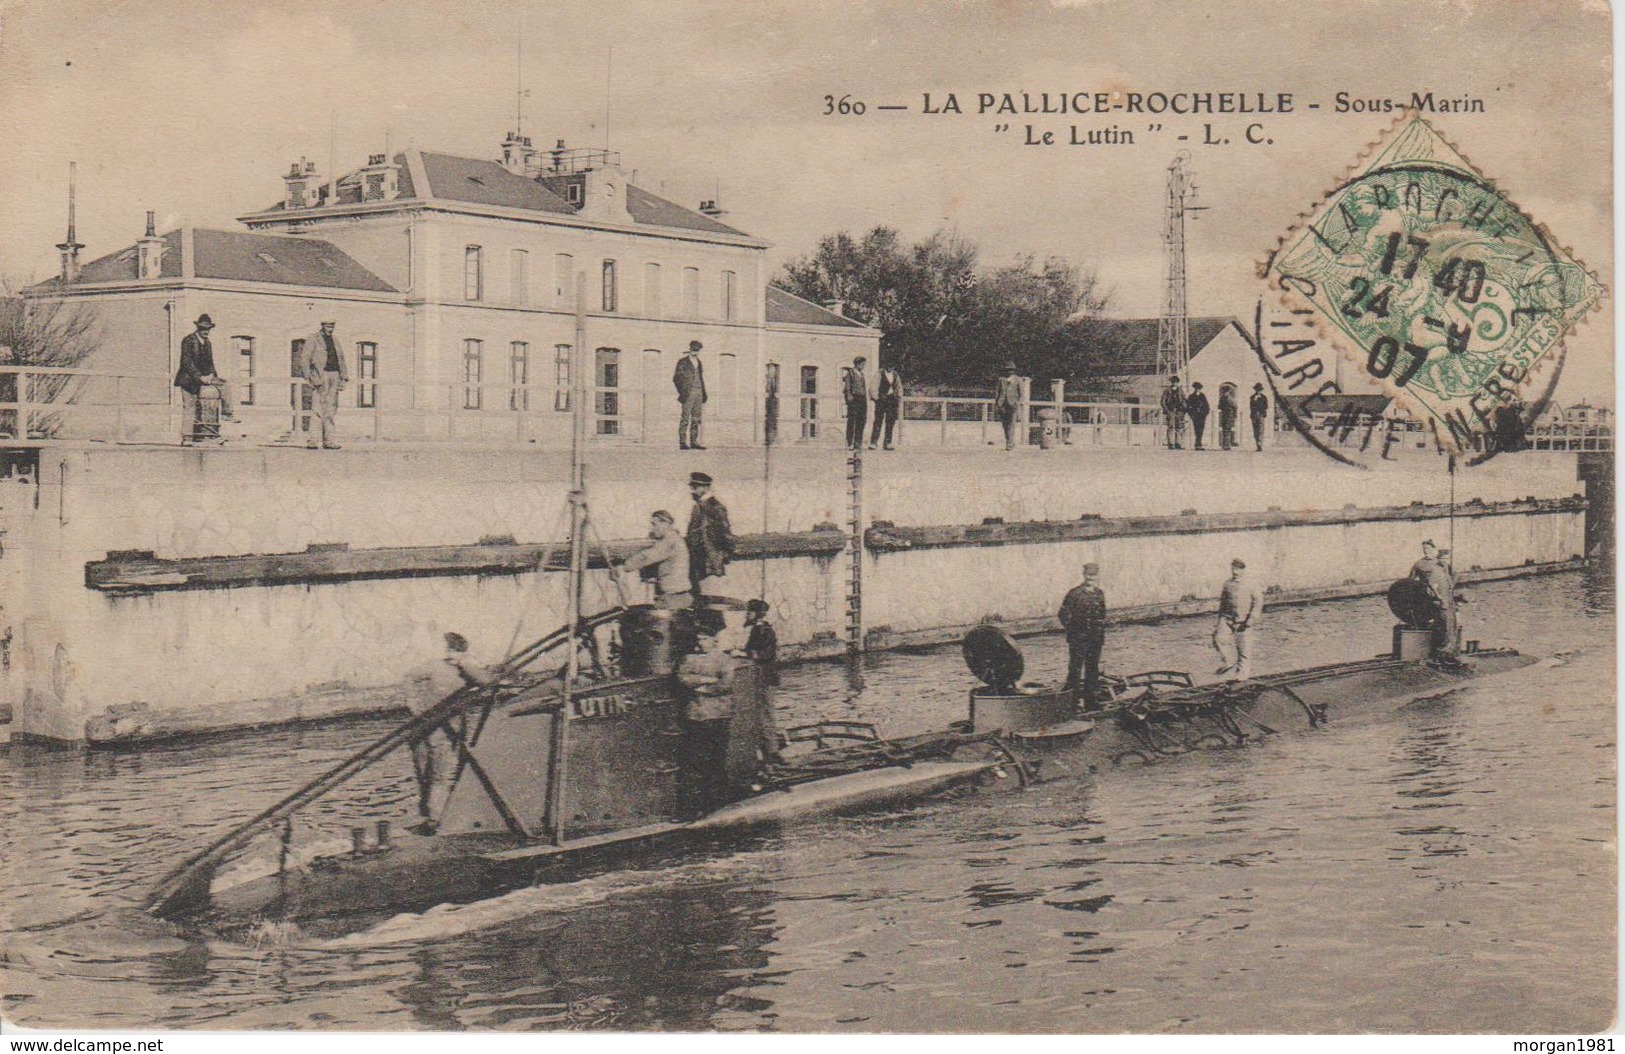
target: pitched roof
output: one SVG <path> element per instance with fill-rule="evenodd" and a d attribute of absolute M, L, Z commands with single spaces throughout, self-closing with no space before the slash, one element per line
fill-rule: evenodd
<path fill-rule="evenodd" d="M 1080 349 L 1090 370 L 1106 376 L 1154 375 L 1156 369 L 1160 319 L 1112 319 L 1090 318 L 1076 320 L 1071 325 L 1073 343 Z M 1192 358 L 1230 326 L 1236 324 L 1234 317 L 1193 317 L 1188 320 L 1189 344 Z"/>
<path fill-rule="evenodd" d="M 541 179 L 515 174 L 498 162 L 428 151 L 417 151 L 429 186 L 416 188 L 406 153 L 398 153 L 391 159 L 398 168 L 398 200 L 431 198 L 564 215 L 576 215 L 581 211 Z M 637 224 L 749 237 L 743 232 L 629 183 L 627 187 L 627 210 Z M 341 177 L 337 182 L 337 205 L 361 204 L 360 170 Z M 279 202 L 259 211 L 269 213 L 285 211 L 285 203 Z M 324 183 L 318 191 L 326 206 L 329 186 Z"/>
<path fill-rule="evenodd" d="M 740 236 L 746 233 L 721 223 L 706 215 L 683 207 L 634 185 L 627 184 L 627 208 L 636 223 L 689 229 Z"/>
<path fill-rule="evenodd" d="M 396 292 L 392 286 L 329 242 L 310 238 L 197 228 L 193 238 L 193 272 L 197 277 L 383 292 Z"/>
<path fill-rule="evenodd" d="M 779 323 L 857 328 L 867 328 L 861 323 L 770 284 L 766 291 L 766 322 Z"/>
<path fill-rule="evenodd" d="M 329 242 L 311 238 L 193 227 L 191 272 L 197 277 L 262 283 L 394 293 L 396 289 Z M 84 265 L 76 285 L 137 280 L 137 249 L 133 246 Z M 164 279 L 182 276 L 183 229 L 166 232 L 160 274 Z M 63 286 L 59 277 L 33 287 L 39 291 Z"/>
<path fill-rule="evenodd" d="M 569 215 L 575 214 L 578 210 L 557 193 L 533 179 L 510 172 L 499 163 L 425 151 L 421 153 L 425 173 L 430 185 L 428 196 L 472 203 Z"/>

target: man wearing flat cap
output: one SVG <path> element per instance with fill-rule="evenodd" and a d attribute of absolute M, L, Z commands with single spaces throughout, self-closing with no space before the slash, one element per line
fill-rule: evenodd
<path fill-rule="evenodd" d="M 210 316 L 204 313 L 196 320 L 194 332 L 182 339 L 180 361 L 173 385 L 182 391 L 183 419 L 182 442 L 189 442 L 195 435 L 199 393 L 205 384 L 218 388 L 221 399 L 221 417 L 233 420 L 235 402 L 229 382 L 218 374 L 212 355 L 212 346 L 209 335 L 214 325 Z"/>
<path fill-rule="evenodd" d="M 1247 574 L 1245 562 L 1238 558 L 1231 561 L 1231 578 L 1226 581 L 1221 591 L 1218 619 L 1213 636 L 1213 644 L 1223 662 L 1216 674 L 1231 679 L 1247 679 L 1250 675 L 1250 664 L 1253 653 L 1253 632 L 1264 608 L 1263 593 Z"/>
<path fill-rule="evenodd" d="M 1164 424 L 1165 446 L 1169 449 L 1182 449 L 1185 420 L 1186 397 L 1179 380 L 1178 376 L 1170 376 L 1167 387 L 1162 392 L 1160 398 L 1160 407 Z"/>
<path fill-rule="evenodd" d="M 1098 583 L 1099 565 L 1090 561 L 1084 565 L 1082 582 L 1067 593 L 1057 616 L 1066 634 L 1069 656 L 1069 663 L 1066 687 L 1078 698 L 1080 690 L 1085 710 L 1099 709 L 1099 689 L 1100 660 L 1103 647 L 1106 618 L 1106 598 Z"/>
<path fill-rule="evenodd" d="M 316 334 L 304 340 L 301 372 L 313 392 L 315 412 L 319 415 L 321 430 L 321 444 L 324 449 L 339 449 L 335 419 L 339 403 L 339 394 L 349 383 L 349 374 L 342 348 L 334 334 L 336 323 L 331 320 L 324 320 Z M 307 445 L 314 449 L 316 440 L 312 436 Z"/>
<path fill-rule="evenodd" d="M 712 595 L 714 587 L 718 584 L 735 552 L 735 542 L 727 509 L 711 492 L 713 479 L 703 472 L 695 472 L 690 475 L 689 486 L 693 504 L 686 534 L 689 557 L 689 573 L 696 596 Z"/>

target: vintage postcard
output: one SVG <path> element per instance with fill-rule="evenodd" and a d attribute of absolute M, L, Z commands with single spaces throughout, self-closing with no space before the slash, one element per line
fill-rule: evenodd
<path fill-rule="evenodd" d="M 1615 693 L 1613 13 L 1599 0 L 816 2 L 375 2 L 0 2 L 0 809 L 0 1031 L 90 1034 L 434 1032 L 1502 1035 L 1609 1051 L 1618 995 Z"/>

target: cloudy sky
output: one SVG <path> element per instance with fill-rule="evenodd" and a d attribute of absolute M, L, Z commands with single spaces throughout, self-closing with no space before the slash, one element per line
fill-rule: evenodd
<path fill-rule="evenodd" d="M 719 193 L 730 223 L 772 241 L 774 263 L 808 250 L 821 233 L 891 223 L 913 238 L 949 226 L 981 245 L 987 262 L 1057 254 L 1097 267 L 1115 293 L 1114 313 L 1152 316 L 1160 306 L 1163 173 L 1176 150 L 1188 146 L 1205 210 L 1189 229 L 1192 313 L 1248 314 L 1260 291 L 1252 266 L 1390 121 L 1391 116 L 1333 112 L 1338 91 L 1355 98 L 1482 97 L 1486 113 L 1438 115 L 1435 125 L 1504 190 L 1612 285 L 1610 18 L 1604 4 L 1548 0 L 1153 3 L 911 2 L 622 2 L 618 0 L 354 0 L 348 3 L 151 0 L 3 0 L 0 13 L 0 275 L 48 277 L 64 230 L 67 162 L 79 162 L 78 234 L 92 257 L 124 247 L 140 234 L 144 209 L 157 210 L 161 229 L 187 223 L 230 227 L 236 215 L 278 200 L 285 163 L 303 154 L 326 166 L 335 125 L 339 166 L 348 170 L 389 142 L 489 158 L 514 121 L 516 46 L 523 25 L 527 134 L 619 150 L 640 184 L 690 206 Z M 977 92 L 1292 92 L 1297 113 L 1262 117 L 1000 117 L 973 114 Z M 1611 309 L 1573 339 L 1560 399 L 1611 392 Z M 1069 126 L 1128 128 L 1138 140 L 1130 147 L 1022 146 L 1028 121 L 1067 140 Z M 923 93 L 957 93 L 964 115 L 921 115 Z M 861 117 L 823 116 L 825 95 L 848 95 L 871 108 Z M 1247 122 L 1257 119 L 1269 145 L 1240 143 Z M 1229 146 L 1200 146 L 1206 122 Z"/>

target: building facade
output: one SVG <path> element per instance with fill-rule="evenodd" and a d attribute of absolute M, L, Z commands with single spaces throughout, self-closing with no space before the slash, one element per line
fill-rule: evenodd
<path fill-rule="evenodd" d="M 291 365 L 323 320 L 333 320 L 352 375 L 338 417 L 341 433 L 384 439 L 568 442 L 576 371 L 591 391 L 591 434 L 602 441 L 674 441 L 678 412 L 671 372 L 692 339 L 704 344 L 706 442 L 761 442 L 770 384 L 776 384 L 783 441 L 832 439 L 818 421 L 839 415 L 838 369 L 860 354 L 878 362 L 880 332 L 768 285 L 765 242 L 726 225 L 711 201 L 689 210 L 630 183 L 608 151 L 535 150 L 527 138 L 509 135 L 498 162 L 409 149 L 325 182 L 309 161 L 289 166 L 281 202 L 240 216 L 244 231 L 185 227 L 159 235 L 151 228 L 133 245 L 80 267 L 65 249 L 63 274 L 29 292 L 84 303 L 97 313 L 103 343 L 66 434 L 118 429 L 126 439 L 178 433 L 179 397 L 168 383 L 178 365 L 180 342 L 200 314 L 211 315 L 216 367 L 233 381 L 243 429 L 257 437 L 301 440 L 309 428 L 309 395 Z"/>

